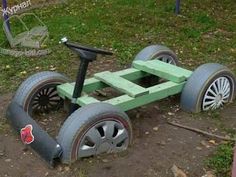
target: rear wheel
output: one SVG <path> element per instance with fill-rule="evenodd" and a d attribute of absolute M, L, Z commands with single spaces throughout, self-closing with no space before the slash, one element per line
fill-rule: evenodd
<path fill-rule="evenodd" d="M 141 60 L 145 61 L 152 60 L 159 60 L 170 64 L 177 65 L 179 64 L 177 55 L 171 50 L 167 47 L 162 45 L 151 45 L 141 50 L 136 56 L 134 60 Z"/>
<path fill-rule="evenodd" d="M 221 107 L 225 104 L 231 102 L 235 98 L 235 94 L 236 80 L 232 72 L 226 67 L 222 65 L 214 63 L 209 63 L 199 66 L 193 73 L 188 80 L 182 92 L 181 97 L 181 106 L 185 111 L 194 112 L 200 112 L 201 110 L 205 111 L 210 110 L 214 110 Z"/>
<path fill-rule="evenodd" d="M 116 107 L 112 105 L 105 103 L 93 103 L 80 108 L 70 115 L 63 125 L 60 131 L 57 139 L 59 143 L 63 149 L 63 153 L 61 159 L 63 163 L 71 163 L 79 158 L 93 156 L 104 153 L 108 153 L 119 152 L 125 150 L 131 142 L 132 138 L 132 130 L 131 123 L 127 115 Z"/>
<path fill-rule="evenodd" d="M 151 45 L 141 50 L 136 56 L 134 60 L 134 61 L 139 60 L 145 61 L 154 60 L 158 60 L 174 65 L 179 65 L 178 58 L 176 54 L 171 50 L 167 47 L 162 45 Z M 157 84 L 160 82 L 161 82 L 159 78 L 154 76 L 147 76 L 137 81 L 140 83 L 148 86 Z"/>
<path fill-rule="evenodd" d="M 37 113 L 48 113 L 48 112 L 57 110 L 63 106 L 64 100 L 58 95 L 56 87 L 61 84 L 65 83 L 69 81 L 69 79 L 64 76 L 60 74 L 55 72 L 46 71 L 44 72 L 37 73 L 31 76 L 22 83 L 18 89 L 13 99 L 15 102 L 22 106 L 25 111 L 30 115 Z"/>

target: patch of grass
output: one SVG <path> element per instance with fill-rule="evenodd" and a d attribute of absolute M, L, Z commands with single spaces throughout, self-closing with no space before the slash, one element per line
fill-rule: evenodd
<path fill-rule="evenodd" d="M 215 119 L 220 120 L 221 118 L 220 111 L 219 110 L 216 110 L 208 112 L 208 114 L 211 119 L 214 119 L 217 120 Z"/>
<path fill-rule="evenodd" d="M 207 166 L 215 172 L 218 177 L 230 177 L 231 175 L 231 167 L 233 160 L 233 144 L 229 143 L 230 144 L 223 144 L 218 147 L 216 151 L 213 155 L 213 156 L 209 158 L 206 162 Z"/>
<path fill-rule="evenodd" d="M 204 30 L 202 31 L 206 31 L 210 29 L 214 29 L 216 27 L 217 23 L 210 15 L 204 12 L 199 11 L 201 12 L 198 13 L 193 17 L 195 22 L 199 24 L 199 26 Z"/>
<path fill-rule="evenodd" d="M 183 28 L 183 32 L 186 37 L 188 38 L 192 38 L 199 39 L 201 35 L 201 32 L 199 30 L 192 28 Z"/>
<path fill-rule="evenodd" d="M 181 15 L 177 17 L 174 13 L 174 4 L 173 0 L 159 0 L 161 1 L 149 0 L 144 1 L 136 0 L 129 1 L 125 0 L 105 0 L 107 1 L 85 0 L 75 1 L 69 0 L 67 4 L 60 4 L 42 8 L 31 11 L 40 17 L 43 22 L 47 25 L 50 33 L 50 38 L 47 45 L 53 51 L 50 55 L 40 58 L 29 58 L 23 57 L 19 58 L 15 58 L 8 56 L 0 55 L 0 94 L 2 94 L 15 91 L 20 83 L 33 73 L 45 70 L 49 70 L 52 64 L 58 71 L 74 78 L 76 73 L 78 59 L 66 48 L 58 44 L 60 38 L 66 36 L 73 41 L 88 45 L 106 49 L 111 49 L 115 54 L 116 65 L 129 65 L 137 53 L 143 48 L 151 44 L 163 44 L 177 52 L 183 66 L 188 69 L 193 69 L 202 64 L 208 62 L 218 62 L 226 65 L 236 73 L 236 54 L 235 50 L 236 44 L 235 26 L 236 26 L 234 9 L 236 8 L 236 4 L 229 0 L 227 2 L 208 0 L 201 2 L 186 0 L 181 3 Z M 0 32 L 0 42 L 2 47 L 9 47 L 3 32 Z"/>

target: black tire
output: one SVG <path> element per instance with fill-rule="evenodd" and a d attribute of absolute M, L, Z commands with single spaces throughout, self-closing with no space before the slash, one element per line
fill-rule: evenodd
<path fill-rule="evenodd" d="M 182 91 L 180 104 L 182 109 L 188 112 L 192 112 L 196 113 L 205 110 L 213 110 L 218 108 L 224 104 L 232 101 L 235 97 L 236 90 L 235 89 L 236 80 L 232 72 L 226 67 L 222 65 L 215 63 L 207 63 L 209 64 L 204 64 L 197 68 L 190 77 L 187 82 Z M 224 98 L 224 95 L 227 90 L 227 97 Z M 227 84 L 227 87 L 222 84 Z"/>
<path fill-rule="evenodd" d="M 61 162 L 69 164 L 82 157 L 86 157 L 99 154 L 99 149 L 106 143 L 111 149 L 107 150 L 106 153 L 113 152 L 122 151 L 126 149 L 132 140 L 132 128 L 130 120 L 127 115 L 116 107 L 110 104 L 104 103 L 93 103 L 80 108 L 70 115 L 61 128 L 57 139 L 63 150 L 63 153 L 61 158 Z M 127 131 L 127 138 L 125 138 L 124 143 L 120 148 L 116 148 L 112 149 L 113 143 L 110 139 L 106 137 L 106 132 L 103 123 L 107 121 L 114 121 L 114 123 L 120 124 L 124 129 L 124 131 Z M 105 138 L 103 143 L 97 144 L 93 142 L 89 142 L 91 138 L 88 140 L 86 140 L 87 134 L 88 133 L 93 130 L 96 130 L 98 135 Z M 85 143 L 90 143 L 89 147 L 90 145 L 93 149 L 93 145 L 96 148 L 93 154 L 82 154 L 80 147 L 86 141 L 89 141 Z M 102 125 L 102 131 L 99 125 Z M 114 129 L 112 137 L 113 137 L 115 131 Z"/>
<path fill-rule="evenodd" d="M 154 60 L 156 59 L 165 62 L 178 66 L 179 64 L 178 58 L 176 54 L 171 50 L 167 47 L 162 45 L 151 45 L 141 50 L 136 56 L 134 60 L 134 61 L 139 60 L 145 61 Z M 138 83 L 149 86 L 154 85 L 159 83 L 160 81 L 158 77 L 151 76 L 147 76 L 137 81 Z"/>
<path fill-rule="evenodd" d="M 16 92 L 14 96 L 13 101 L 14 101 L 23 107 L 24 110 L 31 116 L 35 113 L 47 113 L 51 111 L 52 110 L 56 110 L 62 107 L 63 105 L 63 99 L 59 97 L 56 90 L 56 86 L 64 83 L 69 82 L 69 79 L 63 75 L 55 72 L 45 71 L 44 72 L 40 72 L 33 75 L 26 79 L 20 86 Z M 42 102 L 43 100 L 43 95 L 44 97 L 44 103 Z M 47 95 L 48 93 L 48 98 L 46 97 Z M 38 109 L 41 107 L 43 109 Z M 54 102 L 53 104 L 50 102 Z"/>

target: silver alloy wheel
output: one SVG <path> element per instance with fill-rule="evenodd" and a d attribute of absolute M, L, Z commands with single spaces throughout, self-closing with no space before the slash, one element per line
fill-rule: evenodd
<path fill-rule="evenodd" d="M 132 125 L 130 119 L 126 113 L 116 106 L 107 103 L 101 102 L 96 103 L 92 103 L 81 107 L 71 114 L 66 120 L 63 124 L 61 128 L 57 137 L 57 142 L 61 145 L 63 152 L 60 160 L 64 163 L 70 164 L 70 163 L 74 162 L 82 157 L 95 156 L 101 153 L 113 153 L 122 151 L 126 150 L 132 141 Z"/>
<path fill-rule="evenodd" d="M 236 88 L 235 90 L 236 83 L 236 79 L 232 71 L 228 70 L 230 69 L 225 66 L 217 63 L 207 63 L 202 65 L 195 69 L 191 75 L 188 79 L 182 91 L 180 104 L 182 109 L 185 111 L 197 113 L 203 110 L 205 111 L 209 110 L 213 110 L 225 105 L 225 104 L 233 101 L 236 95 Z"/>
<path fill-rule="evenodd" d="M 205 93 L 203 100 L 202 109 L 206 111 L 207 110 L 214 110 L 220 107 L 221 106 L 223 106 L 223 104 L 229 102 L 231 91 L 231 86 L 229 78 L 225 77 L 220 77 L 218 78 L 211 83 L 213 84 L 210 85 Z"/>
<path fill-rule="evenodd" d="M 84 157 L 86 157 L 99 154 L 104 153 L 118 152 L 124 150 L 128 147 L 129 141 L 129 136 L 127 131 L 124 126 L 120 123 L 115 121 L 103 121 L 99 123 L 90 128 L 85 134 L 82 139 L 79 147 L 78 154 L 77 154 L 79 158 Z"/>
<path fill-rule="evenodd" d="M 163 61 L 163 62 L 175 65 L 177 65 L 174 58 L 172 56 L 168 55 L 161 55 L 156 58 L 154 59 L 158 60 Z"/>

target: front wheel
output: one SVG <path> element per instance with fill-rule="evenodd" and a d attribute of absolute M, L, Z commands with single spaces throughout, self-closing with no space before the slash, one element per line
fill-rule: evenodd
<path fill-rule="evenodd" d="M 200 112 L 201 110 L 205 111 L 210 110 L 214 110 L 221 107 L 227 103 L 231 102 L 235 98 L 236 88 L 236 81 L 235 77 L 231 71 L 226 67 L 222 65 L 214 63 L 209 63 L 199 66 L 193 73 L 187 81 L 186 85 L 185 85 L 181 95 L 181 106 L 183 110 L 190 112 Z"/>
<path fill-rule="evenodd" d="M 98 155 L 98 154 L 119 152 L 127 149 L 128 145 L 131 143 L 132 137 L 132 130 L 131 123 L 127 115 L 116 107 L 112 105 L 105 103 L 93 103 L 80 108 L 70 115 L 61 128 L 57 139 L 60 145 L 62 146 L 63 152 L 61 159 L 62 163 L 71 163 L 80 158 Z"/>

